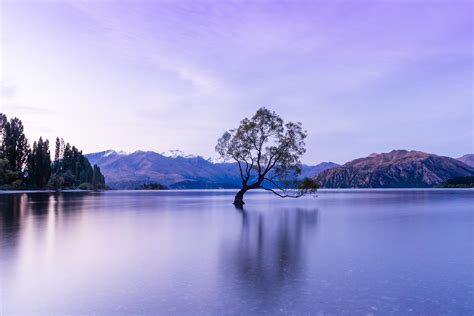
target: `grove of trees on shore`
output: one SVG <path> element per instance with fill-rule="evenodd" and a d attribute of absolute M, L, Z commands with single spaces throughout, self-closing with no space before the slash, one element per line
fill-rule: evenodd
<path fill-rule="evenodd" d="M 41 137 L 30 146 L 29 142 L 24 133 L 24 128 L 20 119 L 14 118 L 8 120 L 6 114 L 0 113 L 0 189 L 53 189 L 57 190 L 66 189 L 105 189 L 105 179 L 97 165 L 92 166 L 81 151 L 58 137 L 55 141 L 54 156 L 53 161 L 51 157 L 50 144 L 48 140 Z"/>

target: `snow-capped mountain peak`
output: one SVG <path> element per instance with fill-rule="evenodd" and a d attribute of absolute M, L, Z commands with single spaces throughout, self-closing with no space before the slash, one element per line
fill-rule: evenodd
<path fill-rule="evenodd" d="M 219 163 L 223 163 L 227 162 L 227 161 L 221 158 L 218 158 L 210 157 L 206 160 L 209 162 L 215 164 Z"/>
<path fill-rule="evenodd" d="M 127 155 L 130 153 L 123 151 L 107 150 L 103 152 L 102 157 L 107 157 L 113 155 Z"/>
<path fill-rule="evenodd" d="M 115 154 L 117 153 L 113 150 L 108 150 L 103 153 L 102 157 L 107 157 L 111 155 Z"/>
<path fill-rule="evenodd" d="M 185 158 L 196 158 L 199 156 L 191 154 L 186 154 L 185 152 L 175 149 L 177 150 L 170 150 L 163 152 L 159 153 L 162 155 L 166 157 L 176 158 L 180 157 Z"/>

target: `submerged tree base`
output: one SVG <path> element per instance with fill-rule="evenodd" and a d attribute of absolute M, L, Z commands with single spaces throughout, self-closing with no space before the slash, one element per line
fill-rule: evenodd
<path fill-rule="evenodd" d="M 234 204 L 235 208 L 242 210 L 245 203 L 243 202 L 235 202 L 234 200 L 233 206 Z"/>
<path fill-rule="evenodd" d="M 243 208 L 244 203 L 245 204 L 243 200 L 243 197 L 246 191 L 245 189 L 241 189 L 236 195 L 233 203 L 236 208 Z"/>

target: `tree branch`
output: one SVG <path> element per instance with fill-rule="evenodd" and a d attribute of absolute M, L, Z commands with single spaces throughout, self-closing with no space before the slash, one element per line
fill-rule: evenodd
<path fill-rule="evenodd" d="M 276 191 L 272 189 L 261 186 L 259 187 L 267 191 L 269 191 L 282 198 L 298 198 L 302 196 L 302 194 L 300 193 L 296 195 L 289 195 L 285 193 L 283 194 L 281 194 Z"/>
<path fill-rule="evenodd" d="M 252 156 L 250 154 L 251 163 L 247 162 L 247 161 L 244 157 L 243 160 L 245 161 L 246 165 L 245 171 L 246 173 L 246 181 L 248 181 L 250 177 L 251 173 L 251 171 L 253 167 L 254 160 Z"/>
<path fill-rule="evenodd" d="M 283 149 L 287 147 L 285 146 L 288 146 L 288 142 L 284 142 L 286 143 L 284 145 L 280 145 L 276 152 L 271 156 L 268 162 L 264 172 L 263 175 L 265 176 L 276 164 L 276 163 L 280 158 L 283 152 Z M 272 160 L 274 157 L 275 159 L 272 164 Z"/>
<path fill-rule="evenodd" d="M 244 180 L 245 182 L 245 179 L 243 173 L 243 172 L 240 161 L 234 156 L 231 157 L 238 163 L 240 174 L 243 182 Z"/>
<path fill-rule="evenodd" d="M 285 191 L 287 190 L 283 188 L 272 180 L 272 179 L 264 177 L 263 180 L 266 180 L 276 186 L 279 190 L 284 191 Z"/>

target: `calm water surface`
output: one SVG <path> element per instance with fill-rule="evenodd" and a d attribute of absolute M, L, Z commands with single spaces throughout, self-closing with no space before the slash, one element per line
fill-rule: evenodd
<path fill-rule="evenodd" d="M 227 191 L 200 191 L 0 194 L 0 315 L 73 314 L 117 315 L 126 314 L 222 315 L 281 314 L 420 315 L 474 315 L 474 190 L 402 190 L 350 191 L 321 191 L 317 197 L 287 200 L 262 192 L 248 194 L 245 212 L 238 211 L 230 204 L 234 193 Z"/>

